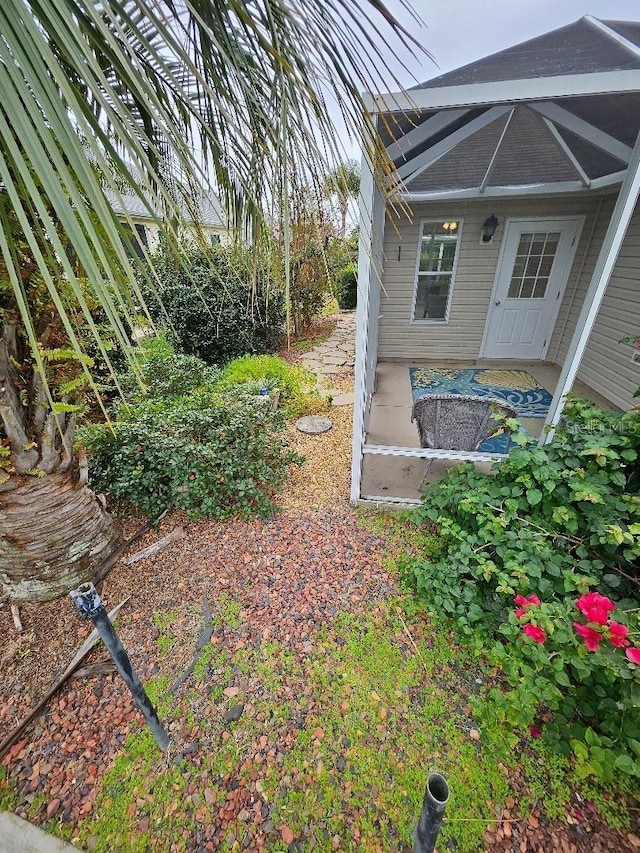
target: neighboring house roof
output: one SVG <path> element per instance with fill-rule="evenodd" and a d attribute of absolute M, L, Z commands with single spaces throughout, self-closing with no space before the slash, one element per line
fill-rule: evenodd
<path fill-rule="evenodd" d="M 214 195 L 207 195 L 203 193 L 196 203 L 199 214 L 197 218 L 200 224 L 205 227 L 216 228 L 228 228 L 220 201 Z M 113 191 L 108 190 L 106 194 L 116 214 L 122 214 L 126 212 L 132 219 L 143 219 L 152 222 L 153 218 L 143 202 L 139 197 L 131 194 L 122 194 L 118 198 Z M 193 222 L 193 217 L 186 207 L 182 205 L 183 214 L 187 222 Z"/>
<path fill-rule="evenodd" d="M 553 193 L 616 185 L 621 181 L 640 129 L 640 22 L 602 21 L 587 15 L 575 22 L 427 81 L 408 92 L 404 103 L 423 104 L 423 109 L 394 108 L 398 96 L 379 96 L 378 103 L 386 118 L 379 122 L 380 133 L 407 191 L 429 197 L 458 191 L 480 194 L 540 186 Z M 545 88 L 563 80 L 567 96 L 551 96 Z M 486 100 L 468 94 L 488 88 Z M 497 85 L 501 87 L 500 99 L 490 99 Z M 594 81 L 583 95 L 585 79 Z M 438 102 L 447 105 L 437 109 L 430 106 Z M 531 94 L 523 97 L 523 84 Z"/>

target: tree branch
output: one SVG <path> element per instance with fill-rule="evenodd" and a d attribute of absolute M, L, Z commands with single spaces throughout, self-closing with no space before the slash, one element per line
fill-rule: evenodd
<path fill-rule="evenodd" d="M 60 465 L 60 454 L 56 444 L 56 438 L 60 433 L 60 428 L 58 417 L 55 412 L 50 411 L 47 416 L 44 428 L 41 434 L 41 453 L 38 468 L 47 474 L 53 472 Z"/>
<path fill-rule="evenodd" d="M 58 471 L 63 472 L 67 470 L 73 460 L 73 445 L 76 429 L 77 420 L 75 414 L 70 416 L 67 426 L 62 439 L 63 451 Z"/>

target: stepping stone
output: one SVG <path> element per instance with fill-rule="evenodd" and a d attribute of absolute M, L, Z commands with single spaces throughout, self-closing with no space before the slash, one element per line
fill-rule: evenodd
<path fill-rule="evenodd" d="M 344 393 L 338 393 L 332 396 L 332 406 L 338 407 L 352 405 L 354 402 L 354 396 L 353 392 L 346 392 Z"/>
<path fill-rule="evenodd" d="M 323 355 L 322 359 L 323 363 L 331 365 L 342 365 L 345 361 L 345 355 L 327 354 L 329 355 Z"/>
<path fill-rule="evenodd" d="M 296 426 L 299 431 L 309 434 L 320 434 L 326 432 L 332 428 L 333 424 L 331 420 L 325 416 L 313 415 L 302 417 L 296 422 Z"/>

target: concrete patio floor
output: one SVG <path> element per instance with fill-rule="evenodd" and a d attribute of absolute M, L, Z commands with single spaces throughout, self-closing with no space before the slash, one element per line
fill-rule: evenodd
<path fill-rule="evenodd" d="M 554 364 L 538 362 L 479 360 L 475 362 L 453 362 L 443 363 L 407 361 L 379 362 L 377 366 L 376 387 L 372 400 L 369 428 L 366 434 L 366 444 L 388 446 L 416 448 L 420 447 L 416 425 L 411 423 L 412 395 L 408 367 L 416 366 L 433 369 L 444 368 L 499 368 L 503 370 L 526 370 L 553 396 L 560 373 L 560 367 Z M 425 460 L 408 457 L 364 455 L 361 495 L 370 499 L 413 502 L 420 501 L 421 493 L 418 488 L 425 469 Z M 605 409 L 616 409 L 613 405 L 582 382 L 577 381 L 572 392 L 588 399 Z M 531 435 L 539 437 L 544 425 L 544 418 L 523 418 L 522 423 Z M 428 479 L 432 481 L 440 478 L 447 468 L 457 463 L 436 460 L 433 464 Z M 485 471 L 491 467 L 485 463 L 476 463 Z"/>

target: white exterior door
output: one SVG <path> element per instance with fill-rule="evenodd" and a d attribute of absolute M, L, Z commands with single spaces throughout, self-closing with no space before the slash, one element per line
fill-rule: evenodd
<path fill-rule="evenodd" d="M 576 250 L 582 218 L 549 220 L 513 220 L 507 221 L 486 327 L 482 354 L 483 358 L 501 358 L 541 360 L 545 357 Z"/>

